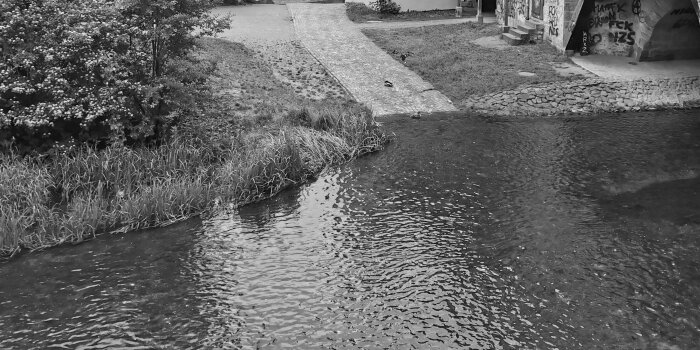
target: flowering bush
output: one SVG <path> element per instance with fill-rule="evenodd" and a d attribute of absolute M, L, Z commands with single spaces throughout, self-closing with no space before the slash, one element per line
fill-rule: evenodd
<path fill-rule="evenodd" d="M 190 90 L 200 90 L 207 73 L 191 67 L 197 66 L 189 54 L 197 36 L 212 34 L 224 28 L 227 19 L 212 18 L 207 12 L 213 5 L 212 0 L 2 0 L 0 4 L 0 143 L 0 149 L 11 144 L 26 147 L 37 147 L 55 142 L 75 141 L 80 142 L 112 139 L 119 142 L 143 140 L 156 134 L 163 125 L 191 102 L 187 97 L 193 95 Z"/>
<path fill-rule="evenodd" d="M 381 14 L 397 14 L 400 12 L 401 6 L 391 0 L 377 0 L 370 3 L 370 7 L 374 10 Z"/>

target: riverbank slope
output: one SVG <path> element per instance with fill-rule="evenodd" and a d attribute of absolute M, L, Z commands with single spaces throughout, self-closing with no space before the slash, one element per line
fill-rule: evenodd
<path fill-rule="evenodd" d="M 207 82 L 213 94 L 203 104 L 201 115 L 181 117 L 172 138 L 152 147 L 110 146 L 104 149 L 82 148 L 57 149 L 49 155 L 34 157 L 0 155 L 0 257 L 10 257 L 22 251 L 30 251 L 68 243 L 76 244 L 102 233 L 123 232 L 164 225 L 206 212 L 233 208 L 271 196 L 287 187 L 300 184 L 318 175 L 324 168 L 382 148 L 389 138 L 374 121 L 371 110 L 343 95 L 342 89 L 330 88 L 325 84 L 331 78 L 321 70 L 313 71 L 315 84 L 306 79 L 305 89 L 299 89 L 280 77 L 280 73 L 253 51 L 241 44 L 219 39 L 205 38 L 200 40 L 198 55 L 203 65 L 214 65 L 216 70 Z"/>

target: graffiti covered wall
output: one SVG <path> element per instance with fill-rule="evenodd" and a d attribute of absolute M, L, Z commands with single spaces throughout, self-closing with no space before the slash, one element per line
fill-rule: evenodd
<path fill-rule="evenodd" d="M 593 0 L 593 10 L 589 13 L 583 13 L 579 20 L 585 20 L 585 27 L 588 33 L 590 52 L 594 54 L 600 54 L 633 57 L 639 59 L 661 59 L 700 58 L 700 37 L 700 23 L 693 2 L 698 0 Z"/>
<path fill-rule="evenodd" d="M 499 23 L 503 24 L 507 6 L 508 20 L 509 25 L 514 27 L 520 24 L 529 22 L 532 24 L 539 25 L 544 28 L 543 33 L 543 39 L 558 48 L 563 49 L 564 34 L 563 25 L 564 21 L 565 5 L 576 0 L 542 0 L 538 1 L 524 0 L 497 0 L 497 4 L 496 15 Z M 541 20 L 537 18 L 541 16 Z"/>
<path fill-rule="evenodd" d="M 591 53 L 624 56 L 632 56 L 637 40 L 637 32 L 639 29 L 639 22 L 637 16 L 635 16 L 633 6 L 637 6 L 642 0 L 595 0 L 594 9 L 592 13 L 587 14 L 585 25 L 589 34 L 589 45 Z"/>
<path fill-rule="evenodd" d="M 496 3 L 496 7 L 495 14 L 497 18 L 498 23 L 503 24 L 505 23 L 504 19 L 505 13 L 504 4 L 504 0 L 497 0 Z"/>
<path fill-rule="evenodd" d="M 496 14 L 499 23 L 503 23 L 507 12 L 509 25 L 513 27 L 525 23 L 534 24 L 544 29 L 542 33 L 543 39 L 563 52 L 570 40 L 581 40 L 581 33 L 572 37 L 574 31 L 583 29 L 588 39 L 586 46 L 592 54 L 614 55 L 631 57 L 641 60 L 700 58 L 700 0 L 543 0 L 541 10 L 531 8 L 537 2 L 530 0 L 497 0 Z"/>
<path fill-rule="evenodd" d="M 572 2 L 572 0 L 545 0 L 544 4 L 543 19 L 545 28 L 544 33 L 544 38 L 562 51 L 565 45 L 564 40 L 566 35 L 564 26 L 567 4 Z"/>

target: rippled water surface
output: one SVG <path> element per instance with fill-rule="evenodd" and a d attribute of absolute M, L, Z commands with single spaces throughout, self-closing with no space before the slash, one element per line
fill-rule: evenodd
<path fill-rule="evenodd" d="M 27 255 L 0 266 L 0 348 L 145 348 L 446 349 L 697 349 L 700 339 L 700 114 L 699 110 L 551 120 L 501 121 L 459 116 L 435 116 L 420 120 L 400 119 L 384 123 L 398 138 L 388 149 L 327 172 L 314 183 L 232 213 L 204 221 L 192 220 L 169 228 L 101 238 L 78 246 L 63 247 Z"/>

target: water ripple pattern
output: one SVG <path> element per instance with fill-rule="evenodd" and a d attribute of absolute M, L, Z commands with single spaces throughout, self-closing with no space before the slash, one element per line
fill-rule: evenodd
<path fill-rule="evenodd" d="M 145 349 L 694 349 L 700 342 L 700 116 L 696 110 L 550 120 L 487 120 L 446 115 L 417 120 L 388 120 L 385 125 L 397 132 L 397 140 L 388 149 L 326 172 L 316 182 L 256 204 L 206 220 L 192 220 L 167 228 L 99 238 L 78 246 L 68 246 L 23 256 L 0 267 L 0 348 Z"/>

